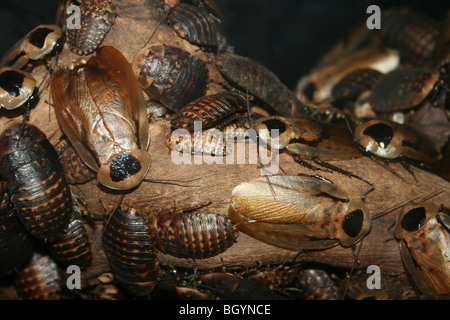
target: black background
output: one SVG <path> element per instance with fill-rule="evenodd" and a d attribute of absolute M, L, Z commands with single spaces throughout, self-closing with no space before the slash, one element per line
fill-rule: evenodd
<path fill-rule="evenodd" d="M 392 6 L 409 6 L 424 12 L 437 19 L 442 20 L 450 6 L 450 0 L 406 0 L 402 1 L 346 0 L 218 0 L 223 6 L 227 19 L 222 23 L 222 28 L 228 40 L 235 48 L 236 53 L 249 57 L 263 64 L 275 73 L 289 88 L 293 89 L 301 75 L 307 73 L 324 53 L 354 26 L 358 23 L 364 22 L 370 16 L 366 12 L 367 7 L 372 4 L 376 4 L 383 10 Z M 43 23 L 53 23 L 58 0 L 1 0 L 0 5 L 0 55 L 34 27 Z"/>

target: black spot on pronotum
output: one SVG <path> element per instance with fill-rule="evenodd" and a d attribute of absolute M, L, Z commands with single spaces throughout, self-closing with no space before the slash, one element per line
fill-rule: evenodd
<path fill-rule="evenodd" d="M 110 172 L 111 179 L 115 182 L 122 181 L 134 175 L 140 171 L 142 167 L 138 160 L 128 153 L 122 152 L 113 157 L 111 161 Z"/>
<path fill-rule="evenodd" d="M 313 97 L 316 90 L 317 89 L 315 84 L 311 82 L 308 82 L 302 90 L 303 93 L 308 100 L 312 100 Z"/>
<path fill-rule="evenodd" d="M 53 32 L 53 30 L 48 28 L 38 28 L 38 29 L 31 33 L 28 37 L 28 41 L 33 45 L 39 48 L 43 48 L 44 44 L 45 44 L 45 40 L 49 34 Z"/>
<path fill-rule="evenodd" d="M 363 223 L 364 219 L 364 215 L 362 211 L 363 210 L 358 209 L 356 210 L 351 212 L 344 217 L 342 222 L 342 226 L 345 233 L 350 237 L 356 237 L 359 233 L 361 230 Z"/>
<path fill-rule="evenodd" d="M 382 123 L 378 123 L 370 126 L 363 131 L 364 134 L 369 136 L 373 138 L 382 148 L 386 148 L 389 144 L 394 134 L 394 130 L 389 125 Z"/>
<path fill-rule="evenodd" d="M 401 221 L 401 227 L 407 231 L 414 232 L 412 231 L 417 231 L 423 224 L 425 220 L 426 215 L 426 211 L 425 207 L 420 206 L 422 207 L 417 207 L 412 209 L 406 213 L 403 217 Z"/>
<path fill-rule="evenodd" d="M 271 137 L 274 138 L 275 138 L 282 134 L 286 131 L 286 125 L 281 121 L 277 119 L 268 119 L 270 120 L 263 121 L 263 122 L 271 132 Z M 276 133 L 277 131 L 275 131 L 275 133 L 273 136 L 271 130 L 278 130 L 278 134 Z"/>
<path fill-rule="evenodd" d="M 23 86 L 23 83 L 25 76 L 24 74 L 12 70 L 8 70 L 3 72 L 0 74 L 0 87 L 10 94 L 16 97 L 20 95 L 22 86 Z"/>

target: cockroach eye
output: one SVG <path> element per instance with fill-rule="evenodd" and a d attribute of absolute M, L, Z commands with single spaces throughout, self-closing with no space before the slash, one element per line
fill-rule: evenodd
<path fill-rule="evenodd" d="M 406 230 L 409 231 L 415 231 L 421 228 L 421 227 L 425 221 L 426 215 L 426 211 L 425 207 L 416 207 L 407 212 L 403 217 L 401 221 L 401 227 Z"/>
<path fill-rule="evenodd" d="M 378 123 L 368 127 L 368 128 L 363 131 L 364 134 L 373 138 L 382 148 L 386 148 L 390 143 L 394 134 L 394 133 L 393 129 L 389 126 L 383 123 Z"/>
<path fill-rule="evenodd" d="M 274 138 L 275 138 L 284 133 L 286 130 L 287 129 L 285 123 L 284 123 L 278 119 L 270 119 L 262 122 L 267 126 L 267 127 L 269 131 L 274 130 L 278 130 L 278 135 L 276 132 L 273 136 L 271 133 L 271 137 Z"/>
<path fill-rule="evenodd" d="M 344 231 L 348 236 L 353 238 L 357 236 L 360 232 L 361 231 L 364 220 L 364 214 L 362 210 L 358 209 L 351 212 L 344 217 L 342 223 L 342 227 Z"/>

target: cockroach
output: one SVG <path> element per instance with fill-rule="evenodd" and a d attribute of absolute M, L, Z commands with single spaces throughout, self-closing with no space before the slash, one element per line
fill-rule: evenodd
<path fill-rule="evenodd" d="M 150 98 L 159 102 L 172 111 L 178 111 L 188 103 L 204 95 L 207 86 L 208 78 L 208 70 L 204 62 L 180 48 L 166 45 L 152 45 L 143 48 L 136 56 L 133 62 L 133 69 L 142 87 Z"/>
<path fill-rule="evenodd" d="M 201 8 L 204 8 L 209 12 L 217 19 L 221 20 L 225 19 L 225 14 L 224 9 L 222 5 L 219 1 L 215 0 L 192 0 L 192 3 L 196 5 Z"/>
<path fill-rule="evenodd" d="M 337 283 L 330 276 L 325 270 L 319 269 L 304 269 L 299 271 L 297 278 L 296 288 L 300 290 L 305 300 L 340 300 L 342 297 L 342 292 Z"/>
<path fill-rule="evenodd" d="M 81 15 L 80 20 L 80 28 L 66 28 L 66 35 L 70 50 L 78 55 L 88 55 L 94 52 L 100 45 L 114 23 L 116 12 L 116 8 L 115 1 L 109 0 L 82 0 L 79 6 Z"/>
<path fill-rule="evenodd" d="M 33 99 L 37 95 L 36 80 L 28 73 L 17 69 L 6 67 L 0 68 L 0 107 L 10 110 L 20 107 Z"/>
<path fill-rule="evenodd" d="M 371 219 L 363 201 L 359 199 L 350 197 L 347 192 L 330 182 L 316 177 L 286 176 L 271 176 L 253 180 L 240 184 L 233 189 L 231 202 L 228 214 L 239 230 L 259 240 L 278 247 L 296 251 L 314 249 L 326 249 L 340 244 L 345 247 L 350 247 L 359 241 L 369 233 L 372 224 Z"/>
<path fill-rule="evenodd" d="M 20 297 L 27 300 L 60 300 L 62 295 L 62 284 L 57 265 L 50 255 L 38 252 L 34 252 L 27 266 L 18 271 L 15 284 Z"/>
<path fill-rule="evenodd" d="M 203 47 L 214 49 L 218 47 L 217 36 L 217 22 L 207 10 L 203 8 L 184 3 L 182 3 L 169 10 L 168 17 L 168 22 L 179 36 L 193 44 Z"/>
<path fill-rule="evenodd" d="M 444 207 L 440 207 L 432 203 L 422 202 L 411 202 L 404 206 L 401 211 L 395 229 L 395 237 L 399 240 L 403 262 L 407 270 L 422 293 L 430 295 L 450 294 L 450 263 L 448 254 L 450 243 L 450 217 L 449 210 Z"/>
<path fill-rule="evenodd" d="M 86 270 L 89 265 L 91 265 L 92 259 L 91 246 L 86 230 L 82 221 L 76 218 L 72 218 L 71 222 L 67 228 L 57 239 L 48 241 L 47 246 L 53 257 L 65 266 L 75 265 L 79 266 L 82 270 Z"/>
<path fill-rule="evenodd" d="M 372 183 L 358 176 L 325 162 L 329 160 L 341 160 L 357 158 L 362 156 L 355 144 L 351 132 L 344 126 L 340 126 L 302 118 L 287 118 L 273 116 L 260 118 L 256 121 L 254 126 L 259 138 L 267 143 L 271 148 L 280 149 L 285 149 L 293 155 L 295 161 L 313 170 L 318 169 L 302 160 L 314 160 L 314 162 L 326 168 L 358 179 L 372 186 Z M 276 134 L 272 136 L 272 130 L 279 130 Z"/>
<path fill-rule="evenodd" d="M 96 53 L 85 62 L 78 65 L 72 69 L 59 67 L 53 74 L 51 92 L 55 108 L 55 112 L 60 126 L 77 153 L 88 166 L 96 172 L 99 183 L 111 189 L 127 190 L 135 187 L 142 182 L 150 166 L 151 158 L 147 151 L 150 141 L 146 108 L 142 90 L 134 75 L 130 65 L 126 59 L 116 48 L 105 46 L 98 49 Z"/>
<path fill-rule="evenodd" d="M 4 127 L 0 135 L 0 179 L 3 183 L 15 210 L 26 229 L 33 235 L 40 239 L 49 239 L 59 236 L 68 226 L 72 213 L 72 195 L 64 176 L 63 171 L 58 161 L 58 157 L 55 150 L 46 137 L 37 127 L 28 124 L 24 125 L 17 121 L 10 121 Z"/>
<path fill-rule="evenodd" d="M 372 109 L 377 112 L 392 112 L 410 109 L 418 105 L 428 97 L 433 90 L 439 90 L 440 71 L 436 69 L 419 68 L 409 67 L 395 70 L 385 75 L 378 80 L 375 85 L 370 99 Z"/>
<path fill-rule="evenodd" d="M 433 52 L 436 45 L 437 39 L 439 32 L 439 23 L 430 17 L 423 13 L 414 11 L 409 8 L 394 9 L 384 11 L 381 18 L 383 21 L 383 27 L 378 34 L 382 42 L 386 45 L 394 49 L 399 51 L 400 59 L 401 63 L 419 67 L 430 67 L 433 63 Z"/>
<path fill-rule="evenodd" d="M 385 167 L 393 173 L 397 175 L 389 166 L 388 161 L 399 160 L 406 169 L 415 177 L 409 164 L 428 170 L 434 170 L 437 163 L 437 152 L 432 141 L 424 134 L 406 125 L 382 120 L 369 120 L 357 126 L 354 131 L 354 138 L 361 152 Z"/>
<path fill-rule="evenodd" d="M 399 64 L 400 59 L 397 52 L 390 48 L 381 46 L 368 46 L 342 54 L 330 60 L 326 63 L 315 68 L 308 74 L 300 78 L 295 89 L 295 93 L 298 98 L 303 101 L 309 101 L 312 103 L 317 103 L 329 100 L 331 97 L 332 88 L 344 77 L 350 73 L 359 69 L 365 69 L 370 68 L 384 74 L 397 68 Z"/>
<path fill-rule="evenodd" d="M 446 144 L 442 150 L 442 154 L 439 166 L 439 175 L 443 178 L 449 181 L 450 181 L 450 136 Z"/>
<path fill-rule="evenodd" d="M 205 96 L 197 99 L 189 103 L 179 110 L 171 120 L 172 130 L 181 129 L 186 129 L 191 132 L 194 131 L 194 121 L 202 121 L 202 129 L 215 128 L 221 128 L 240 118 L 247 116 L 248 109 L 246 97 L 242 94 L 237 92 L 231 92 L 227 91 Z"/>
<path fill-rule="evenodd" d="M 142 215 L 136 208 L 128 205 L 122 205 L 112 212 L 105 216 L 103 233 L 102 234 L 102 245 L 115 276 L 119 283 L 128 291 L 134 295 L 139 296 L 143 296 L 149 294 L 154 288 L 156 284 L 157 263 L 155 240 L 146 219 Z"/>
<path fill-rule="evenodd" d="M 9 197 L 0 182 L 0 276 L 6 275 L 18 270 L 25 265 L 32 255 L 33 245 L 32 239 L 21 223 L 9 200 Z"/>
<path fill-rule="evenodd" d="M 237 229 L 227 216 L 216 213 L 200 212 L 196 212 L 185 213 L 182 211 L 170 211 L 151 214 L 148 219 L 150 227 L 155 235 L 157 246 L 161 252 L 182 258 L 202 259 L 215 256 L 225 251 L 237 241 L 238 233 Z"/>
<path fill-rule="evenodd" d="M 7 66 L 13 68 L 20 69 L 26 66 L 29 61 L 33 61 L 40 60 L 55 53 L 59 52 L 62 48 L 64 41 L 63 31 L 57 25 L 40 25 L 32 30 L 23 38 L 14 45 L 3 57 L 0 62 L 0 66 Z"/>
<path fill-rule="evenodd" d="M 61 137 L 55 146 L 55 150 L 57 151 L 66 179 L 69 184 L 82 184 L 87 182 L 95 178 L 95 174 L 82 160 L 77 154 L 71 145 L 68 139 L 64 137 Z"/>
<path fill-rule="evenodd" d="M 248 58 L 236 54 L 228 53 L 222 53 L 217 55 L 216 65 L 223 76 L 234 85 L 246 92 L 247 92 L 266 103 L 274 110 L 283 116 L 288 116 L 294 113 L 301 115 L 307 116 L 310 112 L 309 108 L 301 103 L 292 91 L 287 88 L 275 74 L 259 63 Z"/>

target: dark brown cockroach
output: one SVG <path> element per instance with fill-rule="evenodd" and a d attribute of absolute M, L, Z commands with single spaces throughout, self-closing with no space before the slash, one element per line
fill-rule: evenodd
<path fill-rule="evenodd" d="M 403 207 L 395 228 L 395 237 L 400 241 L 400 245 L 403 261 L 408 271 L 417 286 L 423 294 L 436 295 L 450 293 L 450 259 L 448 254 L 450 246 L 450 215 L 448 209 L 436 205 L 432 203 L 420 202 L 412 202 Z"/>
<path fill-rule="evenodd" d="M 383 11 L 382 18 L 383 27 L 379 31 L 379 37 L 383 43 L 392 48 L 399 51 L 400 59 L 403 64 L 407 64 L 418 67 L 431 67 L 433 64 L 433 52 L 436 45 L 437 39 L 439 32 L 439 23 L 430 17 L 423 13 L 414 11 L 409 8 L 393 9 Z"/>
<path fill-rule="evenodd" d="M 9 196 L 5 192 L 1 182 L 0 185 L 0 277 L 11 273 L 19 269 L 24 266 L 31 256 L 33 248 L 33 244 L 32 239 L 28 232 L 25 230 L 11 204 L 9 200 Z"/>
<path fill-rule="evenodd" d="M 83 222 L 79 219 L 73 218 L 67 228 L 57 239 L 48 241 L 47 246 L 54 258 L 65 266 L 76 265 L 85 271 L 89 265 L 91 265 L 92 260 L 91 245 L 85 228 Z"/>
<path fill-rule="evenodd" d="M 297 278 L 296 288 L 300 290 L 302 295 L 305 300 L 340 300 L 342 297 L 342 292 L 338 285 L 330 276 L 325 270 L 319 269 L 304 269 L 299 271 Z"/>
<path fill-rule="evenodd" d="M 354 137 L 357 144 L 362 153 L 370 157 L 378 163 L 389 169 L 392 173 L 396 174 L 389 166 L 388 161 L 395 160 L 399 160 L 408 171 L 415 177 L 409 164 L 428 170 L 435 170 L 437 163 L 437 152 L 432 141 L 424 134 L 406 125 L 402 125 L 397 123 L 381 120 L 370 120 L 357 126 L 354 131 Z"/>
<path fill-rule="evenodd" d="M 181 129 L 186 129 L 191 132 L 194 131 L 194 121 L 201 121 L 202 125 L 202 129 L 215 128 L 221 129 L 221 127 L 225 126 L 238 119 L 247 116 L 248 109 L 247 104 L 247 98 L 243 94 L 236 92 L 223 92 L 199 98 L 189 103 L 179 110 L 171 120 L 172 130 Z"/>
<path fill-rule="evenodd" d="M 376 70 L 368 68 L 361 68 L 363 69 L 358 69 L 349 73 L 339 80 L 333 87 L 331 91 L 331 100 L 333 101 L 333 105 L 340 107 L 343 107 L 347 104 L 353 104 L 364 92 L 372 90 L 378 80 L 382 77 L 382 73 Z"/>
<path fill-rule="evenodd" d="M 439 88 L 438 83 L 440 79 L 440 75 L 439 70 L 435 69 L 419 68 L 404 68 L 395 70 L 385 75 L 379 79 L 375 85 L 370 99 L 372 109 L 377 112 L 392 112 L 410 109 L 418 105 L 428 97 L 432 91 Z"/>
<path fill-rule="evenodd" d="M 155 240 L 145 218 L 139 212 L 136 208 L 127 205 L 123 205 L 113 212 L 105 216 L 104 225 L 104 229 L 102 235 L 102 245 L 115 276 L 119 283 L 128 291 L 134 295 L 141 296 L 149 294 L 154 288 L 156 284 L 157 265 L 158 265 L 156 254 Z"/>
<path fill-rule="evenodd" d="M 0 66 L 8 66 L 12 68 L 20 69 L 26 66 L 26 65 L 30 60 L 34 61 L 44 59 L 45 57 L 58 52 L 61 50 L 64 41 L 63 32 L 57 25 L 40 25 L 32 30 L 23 38 L 14 45 L 3 57 L 0 62 Z"/>
<path fill-rule="evenodd" d="M 90 169 L 86 165 L 82 160 L 77 154 L 66 137 L 62 137 L 55 146 L 55 150 L 57 151 L 66 179 L 69 184 L 82 184 L 87 182 L 95 178 L 95 173 Z"/>
<path fill-rule="evenodd" d="M 28 73 L 17 69 L 6 67 L 0 68 L 0 107 L 10 110 L 20 107 L 33 99 L 37 95 L 36 80 Z"/>
<path fill-rule="evenodd" d="M 60 300 L 62 295 L 62 283 L 56 262 L 52 259 L 50 255 L 38 252 L 34 252 L 27 266 L 18 271 L 15 284 L 20 297 L 26 300 Z"/>
<path fill-rule="evenodd" d="M 65 178 L 55 150 L 46 137 L 39 129 L 31 125 L 24 125 L 17 121 L 10 121 L 4 127 L 0 135 L 0 178 L 22 223 L 30 233 L 40 239 L 49 239 L 59 236 L 68 226 L 72 213 L 72 195 Z"/>
<path fill-rule="evenodd" d="M 359 241 L 369 233 L 372 223 L 366 207 L 361 199 L 352 198 L 342 189 L 327 181 L 313 177 L 289 176 L 271 176 L 257 179 L 240 184 L 234 188 L 228 214 L 230 218 L 241 231 L 259 240 L 275 246 L 291 250 L 326 249 L 339 244 L 345 247 L 350 247 Z"/>
<path fill-rule="evenodd" d="M 191 0 L 193 4 L 197 5 L 199 7 L 204 8 L 218 19 L 222 20 L 226 18 L 226 13 L 225 15 L 224 9 L 220 1 L 214 0 Z"/>
<path fill-rule="evenodd" d="M 218 46 L 217 38 L 217 27 L 216 25 L 217 21 L 209 13 L 206 9 L 188 4 L 182 3 L 169 10 L 168 18 L 168 22 L 180 37 L 198 46 L 214 49 Z"/>
<path fill-rule="evenodd" d="M 319 103 L 330 99 L 332 88 L 344 77 L 351 72 L 360 69 L 365 69 L 369 68 L 375 70 L 384 74 L 393 70 L 399 66 L 399 57 L 397 52 L 387 47 L 379 46 L 368 46 L 338 56 L 315 68 L 308 74 L 300 78 L 297 84 L 295 91 L 296 96 L 302 101 L 309 101 L 313 103 Z"/>
<path fill-rule="evenodd" d="M 278 265 L 274 266 L 270 265 L 263 266 L 259 265 L 256 267 L 238 274 L 243 277 L 250 280 L 256 281 L 262 284 L 266 287 L 271 290 L 281 291 L 284 289 L 293 287 L 297 277 L 298 269 L 297 267 L 286 265 Z"/>
<path fill-rule="evenodd" d="M 168 212 L 156 213 L 149 216 L 148 220 L 154 234 L 158 248 L 161 252 L 182 258 L 186 258 L 199 259 L 213 257 L 225 251 L 235 243 L 238 236 L 238 230 L 228 218 L 227 216 L 215 213 L 185 213 L 182 211 L 172 211 Z"/>
<path fill-rule="evenodd" d="M 285 149 L 293 155 L 295 161 L 313 170 L 318 169 L 302 160 L 312 160 L 319 165 L 330 170 L 353 177 L 365 182 L 371 186 L 373 184 L 358 176 L 325 162 L 329 160 L 341 160 L 357 158 L 362 156 L 355 144 L 353 137 L 346 127 L 316 121 L 302 118 L 286 118 L 273 116 L 260 118 L 256 121 L 254 126 L 259 138 L 275 149 Z M 273 134 L 271 130 L 279 130 Z"/>
<path fill-rule="evenodd" d="M 87 55 L 93 53 L 99 46 L 110 29 L 114 22 L 116 14 L 116 9 L 115 2 L 111 0 L 83 0 L 79 6 L 81 15 L 80 28 L 66 29 L 66 35 L 70 50 L 78 55 Z"/>
<path fill-rule="evenodd" d="M 126 59 L 116 48 L 105 46 L 98 49 L 95 55 L 91 56 L 86 63 L 78 65 L 74 69 L 58 68 L 53 75 L 51 90 L 56 115 L 61 128 L 78 154 L 89 167 L 96 172 L 98 181 L 103 185 L 112 189 L 127 190 L 135 187 L 142 182 L 150 166 L 151 159 L 147 151 L 150 141 L 146 108 L 142 90 L 134 75 L 130 65 Z"/>
<path fill-rule="evenodd" d="M 216 65 L 223 76 L 234 85 L 256 97 L 269 105 L 270 107 L 281 115 L 286 116 L 297 114 L 307 116 L 310 112 L 309 108 L 302 104 L 297 98 L 294 93 L 283 84 L 275 74 L 262 65 L 248 58 L 235 54 L 227 53 L 217 54 L 217 60 Z"/>
<path fill-rule="evenodd" d="M 136 56 L 133 63 L 133 69 L 138 79 L 144 90 L 151 99 L 156 100 L 172 111 L 178 111 L 188 103 L 204 95 L 206 89 L 208 78 L 208 70 L 205 63 L 199 59 L 185 51 L 179 48 L 166 45 L 152 45 L 142 49 Z"/>
<path fill-rule="evenodd" d="M 437 38 L 433 56 L 434 66 L 442 66 L 446 67 L 448 73 L 448 69 L 450 61 L 450 11 L 448 11 L 445 18 L 440 27 L 439 34 Z"/>

